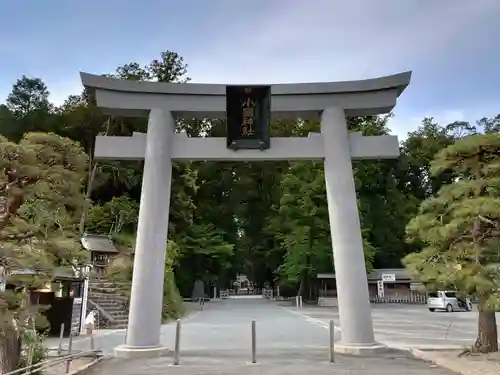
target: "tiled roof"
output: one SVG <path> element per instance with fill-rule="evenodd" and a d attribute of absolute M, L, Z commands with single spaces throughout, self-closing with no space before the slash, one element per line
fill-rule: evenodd
<path fill-rule="evenodd" d="M 112 241 L 108 236 L 102 235 L 84 234 L 81 239 L 81 243 L 86 250 L 110 253 L 118 253 L 118 251 L 114 245 Z"/>
<path fill-rule="evenodd" d="M 368 276 L 368 280 L 371 281 L 382 280 L 382 274 L 394 274 L 397 281 L 398 280 L 411 280 L 407 270 L 403 268 L 396 269 L 374 269 Z M 318 279 L 335 279 L 335 274 L 331 273 L 318 273 L 317 276 Z"/>
<path fill-rule="evenodd" d="M 403 268 L 399 268 L 401 269 L 374 269 L 368 276 L 368 280 L 381 280 L 382 278 L 382 274 L 394 274 L 397 281 L 398 280 L 410 280 L 410 278 L 409 274 L 407 270 Z"/>
<path fill-rule="evenodd" d="M 53 270 L 53 279 L 78 279 L 78 276 L 71 267 L 58 267 Z M 33 269 L 16 269 L 18 270 L 13 270 L 9 272 L 11 275 L 18 276 L 32 276 L 39 275 L 41 272 Z"/>

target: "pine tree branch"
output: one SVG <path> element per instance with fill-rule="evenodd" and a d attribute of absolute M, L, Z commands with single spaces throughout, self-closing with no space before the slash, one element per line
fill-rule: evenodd
<path fill-rule="evenodd" d="M 4 204 L 4 205 L 0 211 L 0 232 L 6 228 L 12 217 L 16 215 L 23 202 L 23 194 L 17 194 L 10 197 Z"/>
<path fill-rule="evenodd" d="M 35 233 L 30 231 L 31 232 L 28 232 L 20 234 L 4 234 L 0 233 L 0 241 L 17 241 L 27 239 L 32 237 L 36 234 Z"/>
<path fill-rule="evenodd" d="M 498 229 L 500 229 L 500 223 L 498 223 L 481 215 L 478 216 L 480 220 L 493 226 Z"/>
<path fill-rule="evenodd" d="M 500 236 L 500 231 L 491 231 L 490 233 L 491 237 L 495 238 L 499 238 Z"/>
<path fill-rule="evenodd" d="M 23 176 L 19 176 L 17 170 L 10 168 L 5 168 L 4 173 L 7 178 L 7 182 L 0 187 L 0 192 L 8 198 L 3 203 L 2 207 L 0 207 L 0 232 L 5 229 L 13 216 L 17 215 L 17 213 L 24 201 L 24 193 L 15 192 L 14 188 L 22 189 L 37 182 L 37 178 Z"/>
<path fill-rule="evenodd" d="M 442 257 L 440 254 L 434 254 L 431 256 L 426 260 L 425 259 L 425 263 L 435 263 L 439 261 Z"/>

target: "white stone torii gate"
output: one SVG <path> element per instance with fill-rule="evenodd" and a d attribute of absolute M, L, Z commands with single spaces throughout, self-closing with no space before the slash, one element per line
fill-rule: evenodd
<path fill-rule="evenodd" d="M 172 160 L 324 160 L 326 189 L 335 267 L 342 341 L 337 350 L 353 353 L 384 347 L 375 342 L 370 307 L 361 233 L 351 159 L 369 159 L 396 158 L 400 155 L 397 136 L 363 136 L 358 133 L 348 133 L 346 116 L 361 116 L 388 113 L 395 105 L 397 99 L 410 82 L 411 72 L 367 80 L 327 83 L 281 84 L 271 86 L 271 109 L 273 118 L 321 118 L 321 132 L 304 137 L 271 137 L 271 147 L 266 150 L 229 150 L 225 138 L 201 138 L 189 137 L 184 133 L 174 133 L 174 115 L 189 118 L 225 118 L 226 104 L 225 85 L 209 84 L 184 84 L 128 81 L 81 73 L 82 84 L 96 96 L 97 104 L 105 113 L 124 116 L 149 117 L 147 134 L 135 133 L 130 137 L 98 136 L 95 145 L 95 158 L 128 160 L 145 159 L 131 293 L 128 332 L 125 345 L 115 348 L 115 354 L 120 357 L 157 356 L 165 353 L 166 348 L 161 346 L 160 337 L 165 251 L 169 218 Z"/>

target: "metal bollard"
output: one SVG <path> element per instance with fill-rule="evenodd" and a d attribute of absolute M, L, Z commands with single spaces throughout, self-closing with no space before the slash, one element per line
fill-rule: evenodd
<path fill-rule="evenodd" d="M 31 371 L 33 362 L 34 349 L 33 345 L 30 344 L 28 347 L 28 359 L 27 364 L 29 368 L 30 372 Z"/>
<path fill-rule="evenodd" d="M 252 363 L 256 363 L 256 324 L 255 320 L 252 320 L 251 331 L 252 349 Z"/>
<path fill-rule="evenodd" d="M 68 355 L 72 354 L 72 345 L 73 337 L 73 333 L 70 329 L 69 339 L 68 350 Z M 71 358 L 66 361 L 66 367 L 65 372 L 66 374 L 69 373 L 70 369 L 70 364 L 71 366 L 72 359 Z"/>
<path fill-rule="evenodd" d="M 58 352 L 57 350 L 58 356 L 60 356 L 62 352 L 63 339 L 64 333 L 64 323 L 61 324 L 59 340 Z"/>
<path fill-rule="evenodd" d="M 95 345 L 93 333 L 94 332 L 90 331 L 90 350 L 94 350 L 95 349 Z"/>
<path fill-rule="evenodd" d="M 175 340 L 174 353 L 174 365 L 179 365 L 180 359 L 180 343 L 181 327 L 181 323 L 180 319 L 177 319 Z"/>
<path fill-rule="evenodd" d="M 335 321 L 331 320 L 329 322 L 329 361 L 330 363 L 334 363 L 335 362 L 334 353 L 334 337 L 335 339 L 334 330 L 334 322 Z"/>

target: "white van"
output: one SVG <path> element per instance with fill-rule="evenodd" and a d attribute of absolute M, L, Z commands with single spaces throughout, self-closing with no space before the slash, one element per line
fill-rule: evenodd
<path fill-rule="evenodd" d="M 433 312 L 436 310 L 444 310 L 448 312 L 451 312 L 459 310 L 470 311 L 472 310 L 472 305 L 469 298 L 459 298 L 456 291 L 438 291 L 436 292 L 431 292 L 427 293 L 427 306 L 429 311 Z"/>

